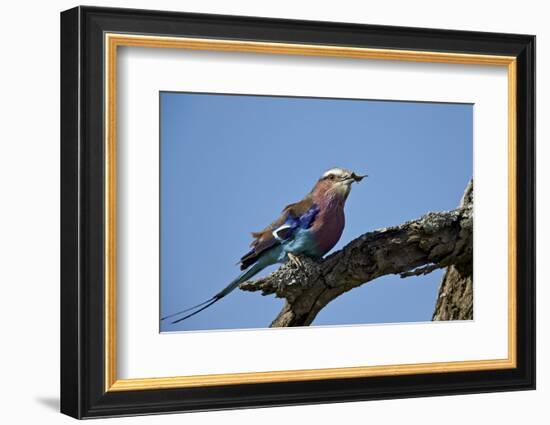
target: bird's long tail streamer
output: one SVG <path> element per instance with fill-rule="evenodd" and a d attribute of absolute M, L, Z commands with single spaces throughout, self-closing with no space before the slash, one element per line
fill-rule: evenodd
<path fill-rule="evenodd" d="M 187 319 L 195 315 L 209 307 L 230 293 L 239 286 L 240 283 L 244 282 L 252 277 L 262 270 L 266 266 L 259 263 L 257 263 L 243 272 L 222 290 L 212 297 L 196 305 L 177 312 L 163 317 L 162 316 L 161 320 L 169 319 L 184 313 L 192 312 L 170 323 L 175 324 Z"/>

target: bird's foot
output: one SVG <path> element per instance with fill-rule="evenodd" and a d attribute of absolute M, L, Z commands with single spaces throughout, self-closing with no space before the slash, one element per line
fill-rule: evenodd
<path fill-rule="evenodd" d="M 289 261 L 295 265 L 296 267 L 300 269 L 304 268 L 304 266 L 302 262 L 299 257 L 289 252 L 287 255 L 289 259 Z"/>

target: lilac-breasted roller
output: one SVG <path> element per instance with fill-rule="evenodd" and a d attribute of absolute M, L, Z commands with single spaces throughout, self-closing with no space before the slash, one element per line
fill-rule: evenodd
<path fill-rule="evenodd" d="M 242 283 L 248 280 L 268 266 L 277 263 L 282 263 L 289 260 L 299 263 L 297 255 L 303 255 L 314 258 L 320 258 L 332 249 L 341 237 L 345 224 L 344 206 L 351 189 L 352 183 L 361 181 L 367 175 L 361 176 L 342 168 L 332 168 L 324 173 L 309 193 L 300 201 L 284 207 L 281 216 L 264 229 L 258 232 L 252 232 L 253 240 L 250 251 L 245 254 L 240 260 L 240 268 L 243 272 L 227 286 L 208 300 L 194 306 L 161 318 L 165 320 L 187 312 L 183 317 L 179 318 L 171 323 L 178 323 L 209 307 L 230 293 Z"/>

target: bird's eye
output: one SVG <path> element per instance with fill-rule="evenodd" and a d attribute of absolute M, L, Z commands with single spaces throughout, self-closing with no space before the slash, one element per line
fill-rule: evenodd
<path fill-rule="evenodd" d="M 331 174 L 331 175 L 328 176 L 329 181 L 330 180 L 334 180 L 335 176 Z"/>

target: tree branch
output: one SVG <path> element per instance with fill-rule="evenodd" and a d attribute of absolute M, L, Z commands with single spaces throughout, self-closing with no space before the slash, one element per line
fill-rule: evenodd
<path fill-rule="evenodd" d="M 455 264 L 448 267 L 443 277 L 433 315 L 432 320 L 473 320 L 473 261 L 472 260 L 459 264 Z M 464 194 L 460 204 L 461 207 L 471 207 L 473 204 L 473 184 L 470 182 Z"/>
<path fill-rule="evenodd" d="M 278 297 L 286 299 L 285 306 L 271 324 L 272 327 L 305 326 L 311 324 L 318 313 L 331 301 L 347 291 L 385 275 L 399 274 L 403 277 L 425 274 L 437 269 L 451 266 L 472 263 L 472 202 L 463 202 L 461 207 L 451 211 L 441 212 L 431 212 L 417 219 L 392 227 L 382 229 L 367 233 L 352 241 L 341 250 L 318 262 L 301 256 L 302 268 L 288 262 L 266 277 L 240 284 L 240 289 L 247 291 L 261 291 L 262 295 L 274 294 Z"/>

